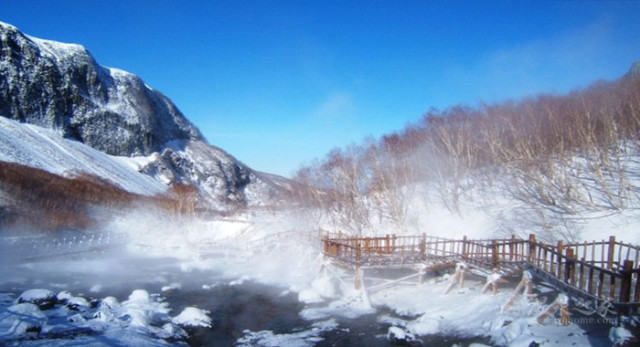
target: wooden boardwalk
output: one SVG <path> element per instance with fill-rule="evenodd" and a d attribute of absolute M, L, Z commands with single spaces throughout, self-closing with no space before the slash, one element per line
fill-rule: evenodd
<path fill-rule="evenodd" d="M 475 240 L 465 238 L 457 240 L 435 237 L 424 234 L 405 236 L 387 235 L 383 237 L 350 237 L 338 234 L 325 234 L 322 238 L 322 251 L 326 258 L 343 267 L 359 270 L 363 268 L 380 268 L 413 266 L 436 267 L 455 262 L 461 262 L 473 267 L 490 271 L 494 269 L 511 270 L 528 270 L 537 278 L 547 283 L 576 300 L 582 305 L 588 304 L 595 309 L 605 304 L 615 309 L 618 314 L 635 315 L 640 314 L 640 246 L 619 242 L 612 236 L 608 240 L 569 244 L 561 242 L 551 245 L 537 241 L 535 235 L 530 235 L 528 240 L 516 238 Z"/>

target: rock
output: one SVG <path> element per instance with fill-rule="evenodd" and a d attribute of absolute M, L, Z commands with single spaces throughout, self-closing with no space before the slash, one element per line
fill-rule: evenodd
<path fill-rule="evenodd" d="M 399 327 L 395 326 L 391 326 L 388 330 L 387 337 L 390 342 L 394 344 L 408 345 L 415 340 L 415 336 L 407 331 Z"/>
<path fill-rule="evenodd" d="M 91 306 L 90 302 L 84 298 L 80 297 L 73 297 L 68 300 L 66 306 L 69 310 L 82 312 L 86 312 Z"/>
<path fill-rule="evenodd" d="M 211 327 L 211 319 L 208 315 L 208 311 L 203 310 L 193 307 L 187 307 L 177 316 L 172 319 L 172 322 L 177 325 L 184 327 L 186 326 L 197 327 Z"/>
<path fill-rule="evenodd" d="M 150 88 L 138 77 L 120 70 L 105 68 L 98 64 L 88 50 L 82 46 L 38 39 L 27 36 L 12 26 L 0 23 L 0 74 L 4 77 L 0 86 L 0 115 L 24 122 L 58 130 L 62 135 L 79 141 L 109 154 L 122 156 L 137 155 L 148 155 L 158 150 L 169 141 L 179 139 L 204 139 L 197 128 L 187 120 L 172 102 L 159 92 Z"/>
<path fill-rule="evenodd" d="M 53 308 L 56 304 L 58 302 L 56 293 L 50 290 L 44 289 L 32 289 L 24 292 L 18 297 L 17 302 L 20 303 L 30 303 L 36 305 L 39 309 L 43 310 L 47 310 Z"/>
<path fill-rule="evenodd" d="M 68 300 L 72 298 L 74 296 L 68 291 L 61 291 L 61 292 L 57 294 L 57 300 L 59 304 L 61 304 L 65 305 L 68 301 Z"/>

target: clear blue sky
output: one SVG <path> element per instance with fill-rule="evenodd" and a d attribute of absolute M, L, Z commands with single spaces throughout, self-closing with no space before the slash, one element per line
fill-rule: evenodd
<path fill-rule="evenodd" d="M 613 79 L 625 73 L 633 62 L 640 59 L 640 0 L 480 1 L 336 1 L 286 0 L 239 1 L 225 0 L 203 1 L 84 1 L 4 1 L 0 7 L 0 20 L 13 24 L 32 36 L 85 45 L 101 64 L 137 73 L 150 85 L 170 97 L 212 144 L 221 147 L 255 169 L 286 175 L 292 174 L 300 164 L 322 156 L 334 147 L 360 141 L 368 135 L 379 136 L 402 128 L 408 123 L 416 120 L 431 107 L 442 108 L 459 103 L 491 102 L 541 92 L 565 92 L 600 79 Z"/>

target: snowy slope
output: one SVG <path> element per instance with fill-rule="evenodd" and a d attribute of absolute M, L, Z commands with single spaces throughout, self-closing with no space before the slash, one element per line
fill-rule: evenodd
<path fill-rule="evenodd" d="M 76 173 L 83 172 L 98 176 L 114 183 L 130 192 L 147 195 L 159 194 L 166 191 L 167 186 L 146 175 L 136 172 L 136 161 L 145 161 L 147 158 L 128 158 L 111 156 L 76 141 L 68 140 L 61 137 L 53 131 L 33 125 L 19 123 L 15 121 L 0 117 L 0 161 L 13 162 L 41 169 L 64 176 L 72 176 Z"/>

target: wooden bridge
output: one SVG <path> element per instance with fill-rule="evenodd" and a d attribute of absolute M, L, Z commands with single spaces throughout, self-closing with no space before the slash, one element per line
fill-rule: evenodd
<path fill-rule="evenodd" d="M 565 244 L 560 240 L 555 246 L 537 241 L 535 235 L 530 235 L 528 240 L 516 238 L 475 240 L 465 238 L 457 240 L 435 237 L 424 234 L 405 236 L 387 235 L 383 237 L 350 237 L 339 234 L 325 234 L 322 239 L 322 250 L 326 258 L 343 267 L 354 269 L 420 266 L 427 269 L 460 262 L 476 268 L 490 271 L 496 269 L 506 272 L 528 270 L 538 279 L 549 284 L 582 304 L 587 303 L 596 310 L 604 304 L 615 309 L 618 314 L 631 315 L 640 315 L 640 246 L 619 242 L 612 235 L 608 240 L 579 243 Z"/>

